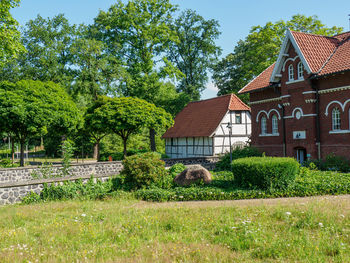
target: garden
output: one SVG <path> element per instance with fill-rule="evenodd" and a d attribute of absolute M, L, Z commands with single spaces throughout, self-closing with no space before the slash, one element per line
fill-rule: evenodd
<path fill-rule="evenodd" d="M 82 181 L 66 182 L 62 185 L 45 185 L 41 194 L 32 193 L 23 199 L 24 203 L 59 200 L 80 199 L 102 199 L 109 196 L 128 195 L 141 200 L 161 202 L 170 201 L 226 200 L 231 200 L 261 198 L 296 197 L 323 195 L 338 195 L 350 193 L 350 173 L 344 173 L 333 170 L 325 171 L 319 170 L 315 164 L 311 163 L 307 166 L 300 166 L 296 159 L 290 158 L 266 157 L 253 147 L 248 147 L 241 149 L 234 149 L 233 154 L 233 161 L 231 165 L 229 155 L 224 155 L 217 164 L 216 170 L 212 171 L 212 180 L 210 184 L 206 184 L 202 179 L 186 186 L 181 186 L 174 182 L 174 178 L 186 169 L 185 165 L 178 163 L 167 169 L 157 153 L 142 153 L 127 157 L 123 161 L 124 168 L 122 172 L 106 182 L 96 181 L 92 178 L 85 185 Z M 330 156 L 328 163 L 336 162 Z"/>

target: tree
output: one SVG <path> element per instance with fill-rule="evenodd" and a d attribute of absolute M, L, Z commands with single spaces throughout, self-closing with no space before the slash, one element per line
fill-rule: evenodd
<path fill-rule="evenodd" d="M 170 42 L 168 58 L 184 75 L 178 86 L 178 90 L 184 92 L 190 96 L 191 100 L 199 100 L 201 92 L 205 89 L 205 85 L 208 79 L 207 72 L 208 70 L 217 59 L 221 52 L 221 49 L 215 44 L 215 40 L 219 37 L 220 33 L 218 29 L 220 24 L 215 20 L 206 20 L 201 16 L 192 10 L 187 10 L 181 13 L 179 17 L 174 22 L 170 28 L 175 31 L 178 39 L 175 41 Z"/>
<path fill-rule="evenodd" d="M 85 114 L 84 121 L 85 119 L 85 131 L 93 138 L 94 144 L 94 148 L 93 157 L 97 160 L 101 159 L 100 158 L 100 143 L 103 138 L 108 134 L 108 127 L 109 127 L 107 122 L 104 122 L 103 115 L 106 113 L 102 111 L 101 112 L 100 107 L 101 107 L 107 103 L 109 99 L 107 97 L 103 97 L 101 96 L 88 108 Z"/>
<path fill-rule="evenodd" d="M 120 136 L 123 141 L 124 155 L 125 157 L 127 153 L 127 142 L 130 136 L 130 135 L 140 133 L 142 128 L 146 127 L 148 128 L 153 127 L 156 129 L 160 127 L 168 128 L 173 124 L 173 120 L 170 114 L 166 113 L 163 109 L 156 106 L 141 99 L 129 97 L 122 97 L 120 98 L 108 98 L 105 104 L 95 110 L 96 114 L 101 117 L 101 123 L 108 125 L 108 130 Z"/>
<path fill-rule="evenodd" d="M 219 89 L 218 95 L 222 95 L 234 92 L 236 93 L 251 80 L 259 74 L 265 69 L 277 60 L 278 54 L 287 29 L 309 33 L 331 36 L 342 32 L 343 28 L 335 27 L 328 28 L 315 16 L 308 17 L 299 14 L 293 16 L 292 19 L 286 22 L 282 20 L 275 23 L 269 22 L 264 26 L 258 26 L 252 27 L 250 33 L 244 40 L 240 40 L 234 49 L 233 53 L 229 54 L 213 67 L 213 78 Z"/>
<path fill-rule="evenodd" d="M 19 56 L 17 60 L 12 62 L 3 69 L 1 73 L 1 80 L 18 81 L 24 79 L 28 79 L 44 81 L 52 81 L 60 84 L 68 90 L 76 74 L 74 68 L 72 68 L 73 62 L 73 57 L 71 51 L 72 44 L 77 37 L 77 26 L 68 24 L 69 22 L 62 13 L 52 18 L 43 19 L 39 14 L 36 19 L 28 21 L 23 29 L 22 43 L 28 52 Z"/>
<path fill-rule="evenodd" d="M 23 46 L 20 41 L 20 33 L 17 28 L 19 23 L 11 16 L 10 9 L 15 7 L 19 5 L 20 0 L 2 0 L 0 3 L 0 40 L 1 38 L 0 45 L 0 67 L 2 67 L 8 63 L 12 59 L 17 57 L 21 53 L 25 51 Z"/>
<path fill-rule="evenodd" d="M 55 132 L 67 133 L 75 129 L 81 121 L 81 116 L 75 104 L 64 90 L 58 85 L 51 82 L 46 82 L 27 80 L 23 80 L 15 83 L 5 82 L 0 82 L 0 125 L 5 131 L 14 135 L 14 139 L 20 143 L 21 152 L 20 165 L 24 166 L 24 146 L 28 139 L 36 136 L 40 136 L 46 134 L 49 128 L 55 127 Z"/>

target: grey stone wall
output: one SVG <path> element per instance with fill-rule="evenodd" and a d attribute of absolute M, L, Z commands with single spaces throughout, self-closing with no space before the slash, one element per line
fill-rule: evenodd
<path fill-rule="evenodd" d="M 62 166 L 58 165 L 54 165 L 52 166 L 38 166 L 18 168 L 8 168 L 0 169 L 0 183 L 21 182 L 26 181 L 33 180 L 37 178 L 54 177 L 60 175 L 62 170 Z M 123 167 L 121 161 L 116 161 L 114 162 L 100 162 L 96 163 L 76 164 L 72 164 L 69 170 L 69 175 L 74 176 L 87 176 L 114 175 L 119 174 Z"/>
<path fill-rule="evenodd" d="M 41 179 L 37 180 L 33 180 L 22 182 L 0 183 L 0 205 L 11 204 L 15 203 L 20 202 L 22 198 L 32 192 L 39 194 L 42 190 L 45 183 L 49 185 L 53 184 L 57 185 L 58 184 L 63 184 L 64 181 L 75 181 L 79 179 L 83 179 L 83 182 L 87 182 L 92 176 L 86 175 L 84 176 L 76 176 L 56 178 Z M 101 175 L 99 176 L 94 176 L 94 179 L 97 180 L 106 181 L 114 175 Z"/>
<path fill-rule="evenodd" d="M 182 163 L 185 165 L 192 165 L 197 164 L 201 165 L 207 169 L 211 170 L 215 169 L 215 165 L 217 161 L 218 163 L 219 157 L 194 157 L 192 158 L 180 158 L 168 159 L 164 159 L 165 163 L 166 166 L 168 167 L 173 165 L 177 163 Z"/>

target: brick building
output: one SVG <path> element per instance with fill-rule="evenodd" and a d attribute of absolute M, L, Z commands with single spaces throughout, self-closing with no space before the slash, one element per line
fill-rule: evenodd
<path fill-rule="evenodd" d="M 350 158 L 350 32 L 330 37 L 316 35 L 298 32 L 288 31 L 282 45 L 277 61 L 240 90 L 240 93 L 250 93 L 250 102 L 252 118 L 252 144 L 271 156 L 292 156 L 302 161 L 308 158 L 314 159 L 323 158 L 332 153 Z"/>

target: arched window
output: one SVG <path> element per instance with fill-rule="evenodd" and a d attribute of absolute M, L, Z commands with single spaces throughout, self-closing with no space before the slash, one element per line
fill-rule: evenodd
<path fill-rule="evenodd" d="M 332 114 L 332 129 L 335 130 L 340 130 L 341 128 L 341 127 L 340 111 L 337 107 L 333 109 Z"/>
<path fill-rule="evenodd" d="M 298 65 L 298 79 L 303 79 L 303 77 L 304 67 L 302 62 L 299 62 Z"/>
<path fill-rule="evenodd" d="M 266 134 L 267 132 L 267 122 L 266 117 L 262 117 L 261 120 L 261 134 Z"/>
<path fill-rule="evenodd" d="M 288 68 L 289 80 L 290 81 L 294 80 L 294 71 L 293 64 L 290 64 Z"/>
<path fill-rule="evenodd" d="M 278 119 L 276 115 L 273 115 L 272 118 L 272 134 L 278 134 Z"/>

